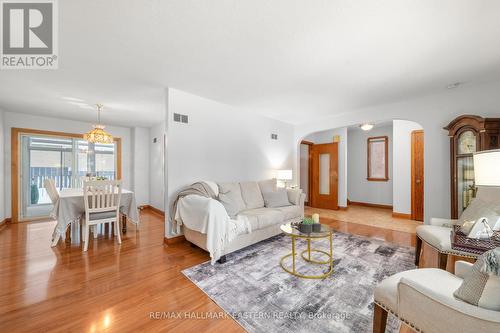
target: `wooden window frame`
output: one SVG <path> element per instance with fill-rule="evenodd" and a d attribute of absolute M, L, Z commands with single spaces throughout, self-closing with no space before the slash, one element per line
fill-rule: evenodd
<path fill-rule="evenodd" d="M 11 222 L 14 223 L 20 222 L 19 215 L 19 167 L 20 169 L 19 162 L 20 150 L 19 139 L 22 134 L 34 135 L 38 134 L 39 135 L 76 138 L 80 138 L 83 139 L 83 134 L 78 134 L 72 133 L 51 131 L 31 129 L 21 128 L 12 128 L 11 131 L 11 213 L 12 215 Z M 118 180 L 122 179 L 122 142 L 120 137 L 113 137 L 116 144 L 116 177 Z M 40 218 L 34 218 L 32 219 L 23 219 L 22 222 L 40 220 Z"/>
<path fill-rule="evenodd" d="M 369 137 L 367 140 L 367 180 L 370 181 L 387 181 L 389 180 L 388 171 L 388 163 L 389 165 L 388 156 L 388 140 L 389 140 L 388 136 L 378 136 L 374 137 Z M 373 141 L 384 141 L 385 151 L 385 177 L 380 178 L 372 177 L 371 176 L 371 149 L 370 149 L 372 140 Z"/>

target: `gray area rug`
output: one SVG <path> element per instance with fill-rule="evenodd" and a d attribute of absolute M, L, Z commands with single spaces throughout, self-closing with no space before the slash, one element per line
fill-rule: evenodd
<path fill-rule="evenodd" d="M 293 276 L 282 269 L 279 264 L 281 257 L 291 252 L 291 238 L 284 235 L 279 235 L 228 255 L 227 263 L 213 265 L 208 262 L 184 270 L 183 274 L 193 282 L 249 332 L 371 332 L 373 315 L 373 288 L 383 279 L 398 272 L 415 268 L 413 261 L 414 249 L 386 243 L 380 240 L 340 233 L 334 233 L 334 273 L 325 279 L 317 280 L 305 279 Z M 296 270 L 309 275 L 329 270 L 327 265 L 313 265 L 298 258 Z M 389 316 L 387 332 L 398 332 L 401 323 L 394 317 Z M 312 247 L 328 251 L 329 247 L 328 239 L 312 241 Z M 306 248 L 306 240 L 299 240 L 296 245 L 300 252 Z M 291 258 L 284 262 L 291 267 Z"/>

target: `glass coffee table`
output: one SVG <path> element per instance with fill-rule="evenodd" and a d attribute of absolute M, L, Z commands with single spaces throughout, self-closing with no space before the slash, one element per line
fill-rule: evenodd
<path fill-rule="evenodd" d="M 287 272 L 298 277 L 312 279 L 321 279 L 333 274 L 333 229 L 326 225 L 322 224 L 319 232 L 303 233 L 301 232 L 290 224 L 285 224 L 280 227 L 285 234 L 291 237 L 292 243 L 292 252 L 284 256 L 280 261 L 280 266 Z M 307 249 L 301 252 L 300 253 L 301 257 L 308 263 L 320 265 L 329 265 L 329 269 L 327 272 L 320 275 L 306 275 L 299 273 L 296 269 L 296 238 L 301 238 L 307 240 Z M 324 238 L 329 238 L 329 252 L 322 250 L 311 248 L 311 240 L 321 239 Z M 322 254 L 328 258 L 325 260 L 316 260 L 311 258 L 311 254 L 313 252 Z M 291 269 L 285 266 L 284 262 L 288 257 L 292 257 L 292 265 Z"/>

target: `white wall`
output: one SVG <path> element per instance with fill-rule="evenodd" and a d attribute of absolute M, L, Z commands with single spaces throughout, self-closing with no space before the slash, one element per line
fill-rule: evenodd
<path fill-rule="evenodd" d="M 347 207 L 347 195 L 348 181 L 347 168 L 348 142 L 347 127 L 332 129 L 324 131 L 313 133 L 305 137 L 304 140 L 314 142 L 315 144 L 332 143 L 334 136 L 339 136 L 340 140 L 338 143 L 338 205 L 341 207 Z"/>
<path fill-rule="evenodd" d="M 340 110 L 340 115 L 316 120 L 296 126 L 295 139 L 297 152 L 301 140 L 310 133 L 323 130 L 345 126 L 350 126 L 370 121 L 376 122 L 397 119 L 411 120 L 420 124 L 425 132 L 425 168 L 426 172 L 425 187 L 425 219 L 426 223 L 431 216 L 450 217 L 449 139 L 443 127 L 456 117 L 465 114 L 474 114 L 487 117 L 500 117 L 500 93 L 500 82 L 473 85 L 467 84 L 456 89 L 448 90 L 444 88 L 442 93 L 436 94 L 414 99 L 351 110 Z M 296 159 L 296 166 L 300 162 Z"/>
<path fill-rule="evenodd" d="M 393 123 L 393 211 L 398 213 L 407 214 L 411 214 L 411 131 L 423 129 L 420 125 L 412 121 L 400 120 L 394 120 Z"/>
<path fill-rule="evenodd" d="M 301 144 L 300 147 L 300 182 L 300 186 L 299 186 L 303 191 L 306 196 L 306 202 L 310 200 L 309 197 L 308 189 L 309 185 L 309 145 L 303 144 Z"/>
<path fill-rule="evenodd" d="M 393 144 L 392 135 L 392 123 L 381 125 L 376 125 L 371 131 L 362 131 L 359 127 L 349 128 L 348 132 L 349 152 L 347 160 L 348 170 L 348 197 L 350 201 L 386 205 L 392 205 L 393 200 L 392 185 L 392 148 Z M 388 136 L 388 169 L 389 181 L 367 181 L 367 138 L 377 136 Z"/>
<path fill-rule="evenodd" d="M 149 128 L 135 127 L 131 129 L 131 145 L 132 143 L 131 151 L 133 152 L 132 157 L 132 173 L 131 184 L 132 188 L 135 193 L 136 202 L 138 206 L 149 204 L 150 186 L 150 181 L 149 177 L 150 173 L 150 132 Z"/>
<path fill-rule="evenodd" d="M 4 180 L 5 212 L 5 216 L 11 217 L 11 139 L 10 134 L 13 127 L 34 129 L 75 133 L 82 133 L 86 132 L 91 128 L 92 124 L 83 122 L 54 118 L 44 117 L 12 112 L 4 112 L 4 172 L 5 176 Z M 110 126 L 106 126 L 107 131 L 114 136 L 122 138 L 122 170 L 123 186 L 126 188 L 131 188 L 131 166 L 132 162 L 131 151 L 131 132 L 130 128 Z"/>
<path fill-rule="evenodd" d="M 5 209 L 5 195 L 8 191 L 10 194 L 10 188 L 5 187 L 4 170 L 4 150 L 5 152 L 4 145 L 4 112 L 0 109 L 0 224 L 7 216 Z"/>
<path fill-rule="evenodd" d="M 150 128 L 149 139 L 150 154 L 149 175 L 149 181 L 150 185 L 149 192 L 149 197 L 150 205 L 165 212 L 164 187 L 164 145 L 165 123 L 163 122 Z M 155 138 L 157 142 L 154 142 Z"/>
<path fill-rule="evenodd" d="M 295 147 L 293 143 L 293 126 L 279 121 L 241 111 L 236 108 L 170 88 L 168 98 L 168 167 L 168 199 L 171 203 L 179 189 L 196 181 L 203 180 L 211 180 L 220 182 L 231 181 L 260 180 L 273 177 L 275 169 L 293 169 L 296 156 Z M 172 121 L 173 113 L 189 115 L 189 124 L 178 123 Z M 278 133 L 278 140 L 271 140 L 271 133 Z"/>

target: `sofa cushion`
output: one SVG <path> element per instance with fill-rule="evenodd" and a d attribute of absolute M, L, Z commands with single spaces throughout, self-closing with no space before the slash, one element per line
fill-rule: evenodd
<path fill-rule="evenodd" d="M 290 206 L 275 208 L 283 213 L 285 221 L 302 217 L 302 210 L 300 206 L 292 205 Z"/>
<path fill-rule="evenodd" d="M 288 198 L 290 203 L 294 205 L 299 205 L 300 195 L 302 194 L 302 190 L 300 189 L 287 189 Z"/>
<path fill-rule="evenodd" d="M 274 179 L 270 179 L 261 181 L 258 182 L 261 192 L 261 193 L 268 192 L 273 192 L 277 190 L 277 179 L 273 178 Z"/>
<path fill-rule="evenodd" d="M 244 200 L 243 200 L 239 183 L 234 182 L 232 183 L 222 183 L 218 184 L 219 188 L 219 194 L 218 198 L 219 200 L 225 208 L 229 216 L 232 217 L 236 216 L 239 212 L 245 210 L 246 208 Z"/>
<path fill-rule="evenodd" d="M 260 208 L 264 207 L 264 200 L 259 186 L 257 182 L 241 182 L 240 184 L 242 197 L 245 203 L 247 209 L 251 209 Z"/>
<path fill-rule="evenodd" d="M 238 214 L 238 218 L 248 219 L 252 232 L 256 230 L 262 229 L 275 224 L 282 224 L 284 220 L 284 213 L 277 209 L 265 208 L 256 208 L 258 209 L 244 210 Z"/>
<path fill-rule="evenodd" d="M 272 192 L 263 192 L 265 207 L 270 208 L 275 208 L 279 207 L 290 206 L 291 204 L 288 198 L 288 196 L 287 191 L 283 190 L 280 190 Z"/>
<path fill-rule="evenodd" d="M 489 310 L 500 311 L 500 276 L 493 274 L 489 274 L 484 268 L 487 266 L 485 258 L 489 256 L 493 258 L 489 264 L 494 266 L 495 271 L 499 269 L 498 257 L 500 257 L 500 247 L 496 250 L 492 250 L 488 251 L 481 256 L 479 258 L 470 270 L 465 276 L 463 282 L 459 288 L 455 291 L 454 296 L 466 302 Z M 494 251 L 498 251 L 498 256 Z"/>

